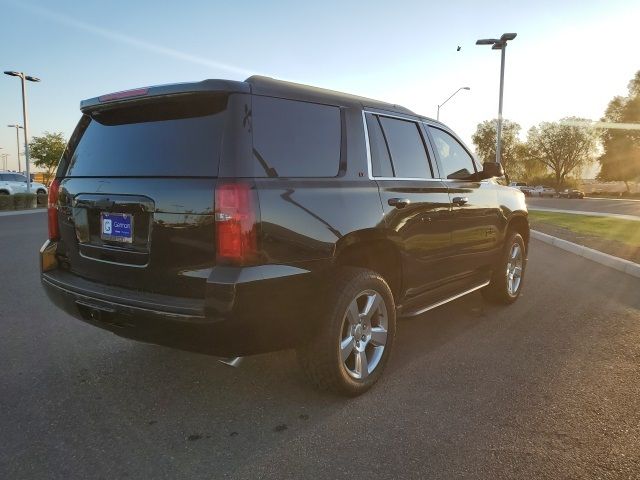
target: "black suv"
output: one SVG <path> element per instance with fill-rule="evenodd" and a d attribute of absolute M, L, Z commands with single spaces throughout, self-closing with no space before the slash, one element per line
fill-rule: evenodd
<path fill-rule="evenodd" d="M 365 391 L 379 378 L 394 346 L 397 317 L 417 315 L 478 289 L 490 300 L 509 304 L 519 296 L 526 263 L 529 229 L 524 194 L 498 184 L 494 178 L 503 175 L 499 163 L 478 164 L 457 136 L 444 125 L 399 106 L 336 92 L 255 76 L 243 82 L 215 80 L 138 89 L 102 96 L 81 102 L 82 117 L 70 140 L 49 191 L 49 239 L 41 249 L 42 284 L 54 303 L 77 318 L 127 338 L 199 352 L 231 357 L 295 347 L 303 369 L 317 386 L 352 395 Z"/>

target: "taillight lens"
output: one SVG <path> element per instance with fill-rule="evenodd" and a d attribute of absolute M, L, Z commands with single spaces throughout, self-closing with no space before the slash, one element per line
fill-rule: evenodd
<path fill-rule="evenodd" d="M 49 187 L 48 196 L 48 232 L 49 240 L 59 240 L 59 228 L 57 215 L 58 211 L 57 207 L 60 184 L 60 180 L 56 177 Z"/>
<path fill-rule="evenodd" d="M 258 254 L 256 225 L 257 221 L 257 202 L 255 192 L 249 183 L 226 183 L 217 185 L 215 196 L 215 216 L 217 247 L 217 263 L 221 264 L 244 265 L 254 262 Z"/>

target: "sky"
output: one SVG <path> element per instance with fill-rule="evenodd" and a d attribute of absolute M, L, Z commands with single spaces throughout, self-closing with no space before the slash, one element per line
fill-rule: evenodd
<path fill-rule="evenodd" d="M 523 127 L 522 138 L 532 125 L 569 116 L 598 120 L 613 96 L 626 94 L 628 83 L 640 66 L 640 2 L 627 0 L 448 1 L 334 1 L 312 2 L 290 1 L 180 1 L 148 0 L 74 1 L 0 0 L 0 70 L 18 70 L 42 79 L 40 83 L 28 83 L 29 132 L 32 137 L 48 132 L 62 132 L 68 138 L 80 117 L 79 101 L 102 94 L 142 86 L 216 78 L 242 80 L 256 73 L 401 104 L 421 114 L 435 118 L 437 106 L 460 87 L 467 87 L 441 108 L 440 119 L 456 131 L 471 148 L 471 136 L 479 122 L 497 117 L 500 53 L 486 46 L 475 46 L 475 39 L 497 37 L 506 32 L 518 32 L 506 51 L 504 117 L 519 123 Z M 0 153 L 8 153 L 8 168 L 17 169 L 15 130 L 4 126 L 23 122 L 19 79 L 0 75 Z"/>

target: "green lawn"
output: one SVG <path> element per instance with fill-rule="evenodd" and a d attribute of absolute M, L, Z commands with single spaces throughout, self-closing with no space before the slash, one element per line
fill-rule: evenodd
<path fill-rule="evenodd" d="M 640 221 L 636 221 L 604 217 L 562 213 L 537 211 L 529 211 L 531 227 L 535 229 L 537 224 L 543 224 L 550 225 L 567 229 L 578 235 L 583 235 L 592 237 L 596 237 L 603 240 L 611 240 L 625 244 L 631 247 L 640 248 Z"/>

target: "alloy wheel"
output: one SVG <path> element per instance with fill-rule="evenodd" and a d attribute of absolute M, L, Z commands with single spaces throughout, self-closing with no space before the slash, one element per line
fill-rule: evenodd
<path fill-rule="evenodd" d="M 514 243 L 510 250 L 506 271 L 507 281 L 507 288 L 509 295 L 514 296 L 516 295 L 521 284 L 523 267 L 523 252 L 520 243 Z"/>
<path fill-rule="evenodd" d="M 364 380 L 374 371 L 381 361 L 387 341 L 388 320 L 386 304 L 382 295 L 374 290 L 365 290 L 357 295 L 350 303 L 344 315 L 339 348 L 343 367 L 348 375 L 357 380 Z"/>

